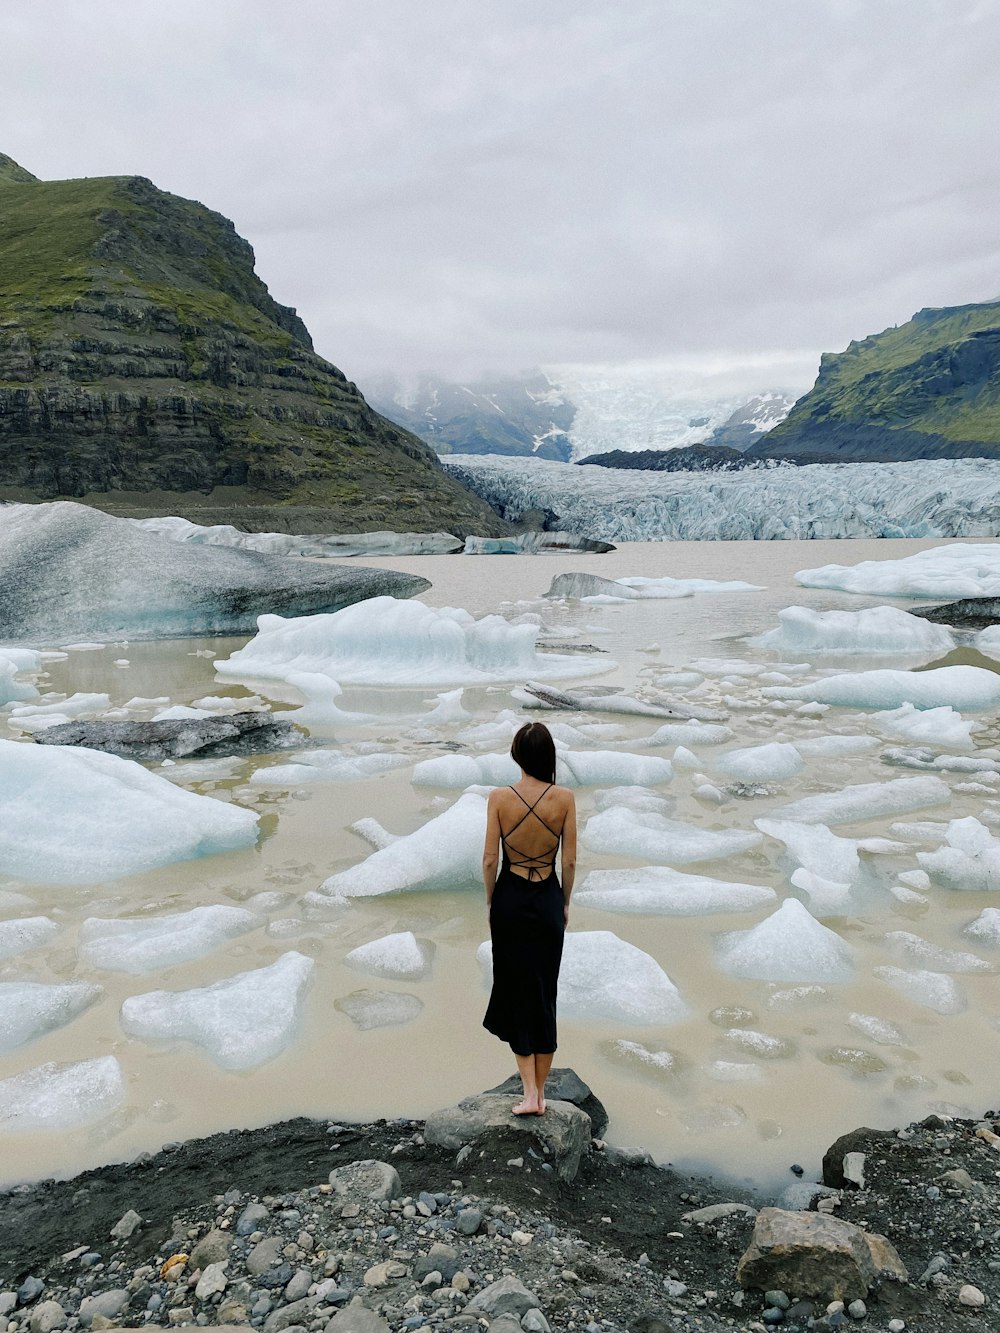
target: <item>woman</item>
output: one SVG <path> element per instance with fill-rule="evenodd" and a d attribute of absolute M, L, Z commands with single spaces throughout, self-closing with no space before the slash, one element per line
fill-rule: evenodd
<path fill-rule="evenodd" d="M 558 976 L 574 878 L 576 854 L 576 816 L 574 796 L 568 789 L 555 786 L 555 748 L 549 729 L 543 723 L 528 723 L 514 737 L 510 754 L 522 771 L 515 785 L 490 792 L 483 870 L 493 949 L 493 988 L 483 1026 L 511 1046 L 523 1084 L 523 1099 L 512 1108 L 515 1115 L 542 1115 L 545 1110 L 544 1088 L 556 1047 L 556 1001 Z M 554 864 L 561 842 L 561 883 Z M 501 846 L 504 860 L 498 877 L 497 870 Z"/>

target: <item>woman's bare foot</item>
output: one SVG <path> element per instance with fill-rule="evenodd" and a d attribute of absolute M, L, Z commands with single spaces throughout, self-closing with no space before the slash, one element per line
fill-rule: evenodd
<path fill-rule="evenodd" d="M 535 1114 L 540 1116 L 545 1114 L 546 1110 L 546 1102 L 543 1096 L 540 1101 L 536 1110 Z"/>
<path fill-rule="evenodd" d="M 533 1115 L 540 1114 L 539 1105 L 537 1098 L 531 1098 L 526 1094 L 522 1101 L 516 1104 L 512 1108 L 512 1114 L 516 1116 Z"/>

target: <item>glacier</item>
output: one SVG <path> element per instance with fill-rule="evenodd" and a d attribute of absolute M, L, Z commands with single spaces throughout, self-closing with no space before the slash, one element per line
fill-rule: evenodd
<path fill-rule="evenodd" d="M 993 537 L 1000 529 L 1000 462 L 987 459 L 925 460 L 891 463 L 785 465 L 736 473 L 664 473 L 577 466 L 537 459 L 452 455 L 441 460 L 450 472 L 513 521 L 529 509 L 548 509 L 558 514 L 564 526 L 610 542 L 672 540 L 791 540 L 857 537 Z M 948 596 L 977 595 L 966 585 Z M 894 596 L 890 588 L 865 588 L 869 591 Z M 943 596 L 945 591 L 937 589 L 912 595 Z"/>

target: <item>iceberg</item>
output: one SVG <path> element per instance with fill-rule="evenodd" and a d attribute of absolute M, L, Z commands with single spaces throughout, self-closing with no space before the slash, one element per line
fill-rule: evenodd
<path fill-rule="evenodd" d="M 608 931 L 572 932 L 566 933 L 559 980 L 559 1007 L 562 1016 L 588 1022 L 603 1021 L 641 1025 L 674 1023 L 687 1016 L 688 1008 L 670 978 L 650 955 Z M 492 950 L 490 941 L 484 941 L 477 950 L 477 958 L 486 976 L 487 984 L 492 984 Z"/>
<path fill-rule="evenodd" d="M 773 901 L 776 895 L 773 889 L 761 886 L 729 882 L 676 871 L 665 866 L 648 866 L 630 870 L 592 870 L 574 893 L 574 902 L 590 908 L 612 912 L 658 915 L 687 916 L 747 911 Z"/>
<path fill-rule="evenodd" d="M 433 945 L 419 941 L 411 930 L 384 936 L 353 949 L 345 955 L 344 962 L 361 971 L 383 978 L 406 980 L 420 979 L 427 975 L 430 969 Z"/>
<path fill-rule="evenodd" d="M 84 885 L 135 874 L 174 862 L 253 845 L 256 840 L 258 815 L 241 807 L 186 791 L 127 759 L 82 748 L 45 747 L 0 739 L 0 872 L 32 881 Z"/>
<path fill-rule="evenodd" d="M 901 707 L 877 713 L 870 718 L 871 724 L 883 734 L 919 745 L 941 746 L 947 748 L 966 750 L 973 748 L 971 732 L 975 724 L 964 720 L 956 709 L 947 705 L 922 710 L 909 703 L 904 703 Z"/>
<path fill-rule="evenodd" d="M 81 925 L 79 935 L 79 957 L 81 962 L 93 968 L 137 975 L 196 960 L 214 951 L 230 940 L 256 928 L 261 924 L 260 918 L 246 909 L 214 904 L 163 916 L 132 919 L 87 918 Z"/>
<path fill-rule="evenodd" d="M 884 981 L 910 1000 L 943 1015 L 953 1015 L 964 1011 L 967 1006 L 967 1000 L 961 989 L 950 976 L 933 970 L 909 970 L 886 966 L 874 968 L 874 976 Z"/>
<path fill-rule="evenodd" d="M 63 1026 L 98 999 L 103 992 L 100 986 L 87 983 L 45 984 L 26 982 L 1 982 L 0 987 L 0 1052 L 10 1051 L 38 1036 Z"/>
<path fill-rule="evenodd" d="M 802 606 L 791 606 L 778 611 L 779 626 L 749 641 L 754 645 L 782 653 L 801 654 L 862 654 L 871 656 L 905 654 L 935 656 L 949 652 L 956 644 L 948 629 L 891 606 L 873 607 L 854 612 L 840 610 L 818 611 Z"/>
<path fill-rule="evenodd" d="M 994 545 L 956 544 L 932 548 L 898 560 L 869 560 L 852 566 L 830 565 L 799 571 L 795 576 L 796 582 L 805 587 L 837 589 L 851 593 L 900 597 L 948 598 L 954 599 L 1000 595 L 1000 547 Z M 928 478 L 936 473 L 943 482 L 960 474 L 936 461 L 930 465 L 917 465 L 918 471 L 925 469 Z M 979 475 L 983 481 L 990 475 L 990 486 L 996 486 L 991 473 L 985 474 L 976 469 L 973 475 Z M 963 530 L 956 524 L 956 530 L 942 535 L 963 535 Z"/>
<path fill-rule="evenodd" d="M 289 681 L 292 673 L 319 674 L 342 684 L 409 687 L 452 686 L 589 675 L 613 669 L 615 663 L 537 652 L 538 627 L 532 624 L 512 625 L 500 616 L 490 615 L 478 620 L 460 608 L 439 608 L 391 597 L 377 597 L 329 615 L 311 615 L 290 619 L 267 614 L 258 618 L 256 636 L 243 648 L 214 664 L 221 677 Z"/>
<path fill-rule="evenodd" d="M 189 1041 L 204 1048 L 220 1067 L 230 1070 L 252 1069 L 277 1057 L 292 1040 L 298 1025 L 301 1001 L 315 965 L 312 959 L 291 950 L 270 966 L 245 972 L 205 987 L 176 992 L 158 991 L 130 997 L 121 1004 L 121 1026 L 128 1035 L 149 1041 Z"/>
<path fill-rule="evenodd" d="M 23 675 L 36 673 L 41 667 L 41 654 L 30 651 L 0 647 L 0 708 L 13 703 L 21 703 L 38 698 L 39 692 L 35 685 L 22 679 Z"/>
<path fill-rule="evenodd" d="M 938 777 L 896 779 L 888 782 L 852 785 L 837 791 L 809 796 L 772 811 L 771 819 L 807 824 L 835 825 L 862 822 L 950 802 L 951 794 L 946 784 Z"/>
<path fill-rule="evenodd" d="M 295 763 L 284 763 L 256 769 L 249 779 L 250 786 L 272 786 L 287 787 L 326 782 L 337 783 L 350 783 L 360 781 L 408 766 L 412 762 L 407 755 L 388 752 L 351 756 L 332 750 L 314 750 L 303 753 Z"/>
<path fill-rule="evenodd" d="M 47 1063 L 0 1082 L 0 1132 L 64 1131 L 101 1120 L 121 1108 L 126 1102 L 125 1078 L 116 1057 L 107 1056 L 66 1064 Z"/>
<path fill-rule="evenodd" d="M 765 697 L 784 700 L 806 700 L 842 706 L 886 710 L 898 709 L 907 703 L 924 710 L 948 706 L 958 709 L 979 709 L 996 706 L 1000 701 L 1000 674 L 980 667 L 956 665 L 917 672 L 882 670 L 832 675 L 800 686 L 773 686 L 762 689 Z"/>
<path fill-rule="evenodd" d="M 983 944 L 995 948 L 1000 948 L 1000 908 L 985 908 L 975 920 L 965 927 L 964 933 Z"/>
<path fill-rule="evenodd" d="M 833 880 L 853 884 L 860 871 L 860 861 L 856 841 L 836 835 L 822 823 L 797 822 L 785 819 L 762 818 L 755 820 L 755 826 L 763 833 L 783 843 L 800 867 Z"/>
<path fill-rule="evenodd" d="M 199 525 L 175 515 L 129 521 L 140 529 L 177 542 L 237 548 L 279 556 L 334 558 L 451 554 L 463 550 L 463 542 L 449 533 L 399 533 L 388 531 L 342 534 L 323 534 L 303 535 L 267 532 L 244 532 L 230 525 Z"/>
<path fill-rule="evenodd" d="M 542 595 L 546 598 L 576 600 L 591 602 L 651 599 L 659 600 L 683 598 L 699 593 L 715 593 L 762 590 L 760 586 L 741 581 L 720 581 L 694 578 L 688 579 L 634 576 L 613 580 L 589 573 L 566 572 L 555 576 L 547 592 Z"/>
<path fill-rule="evenodd" d="M 561 751 L 557 755 L 557 783 L 572 787 L 613 784 L 617 786 L 630 785 L 646 787 L 659 785 L 673 780 L 673 769 L 669 760 L 614 751 Z M 414 768 L 412 781 L 417 785 L 462 788 L 474 785 L 503 786 L 517 782 L 521 770 L 508 754 L 487 754 L 479 756 L 444 755 L 420 762 Z"/>
<path fill-rule="evenodd" d="M 850 980 L 853 974 L 853 951 L 841 937 L 815 920 L 806 908 L 795 899 L 789 898 L 773 914 L 751 929 L 722 935 L 716 944 L 716 960 L 723 970 L 736 977 L 766 981 L 839 982 Z"/>
<path fill-rule="evenodd" d="M 767 744 L 731 751 L 720 756 L 716 761 L 716 768 L 737 781 L 750 783 L 779 782 L 793 777 L 804 769 L 804 762 L 798 750 L 790 743 L 772 742 Z"/>
<path fill-rule="evenodd" d="M 655 812 L 638 811 L 622 806 L 612 806 L 592 816 L 586 823 L 582 837 L 583 845 L 592 852 L 625 856 L 678 866 L 737 855 L 758 846 L 762 840 L 760 833 L 737 830 L 715 831 L 669 819 Z"/>
<path fill-rule="evenodd" d="M 321 887 L 319 894 L 339 898 L 378 896 L 388 893 L 428 889 L 463 888 L 481 883 L 481 861 L 486 829 L 486 799 L 477 793 L 467 791 L 453 805 L 412 833 L 399 837 L 371 853 L 365 860 L 328 878 Z"/>
<path fill-rule="evenodd" d="M 947 846 L 931 852 L 917 852 L 917 861 L 935 885 L 958 891 L 992 891 L 1000 889 L 1000 843 L 978 819 L 970 817 L 949 821 L 945 833 Z"/>
<path fill-rule="evenodd" d="M 473 716 L 463 706 L 462 699 L 464 690 L 460 687 L 454 690 L 443 692 L 436 695 L 434 707 L 422 718 L 423 724 L 446 725 L 470 721 Z"/>
<path fill-rule="evenodd" d="M 331 611 L 382 594 L 413 596 L 430 585 L 422 578 L 389 570 L 349 567 L 215 546 L 197 548 L 142 530 L 128 520 L 116 518 L 88 506 L 63 501 L 43 504 L 11 504 L 0 507 L 0 577 L 5 591 L 0 614 L 0 635 L 3 639 L 65 642 L 74 636 L 113 639 L 251 633 L 258 614 L 280 611 L 292 615 Z"/>
<path fill-rule="evenodd" d="M 47 943 L 59 933 L 60 927 L 48 917 L 38 916 L 0 921 L 0 960 L 11 958 Z"/>

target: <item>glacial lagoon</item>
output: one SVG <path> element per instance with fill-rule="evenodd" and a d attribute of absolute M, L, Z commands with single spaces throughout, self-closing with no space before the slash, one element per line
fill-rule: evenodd
<path fill-rule="evenodd" d="M 66 1174 L 194 1135 L 303 1115 L 345 1120 L 422 1114 L 505 1077 L 513 1060 L 479 1025 L 486 1002 L 486 911 L 476 870 L 481 799 L 466 783 L 503 780 L 512 725 L 530 716 L 554 723 L 577 794 L 583 838 L 567 956 L 557 1064 L 574 1066 L 609 1107 L 612 1142 L 645 1145 L 658 1160 L 779 1185 L 797 1161 L 812 1175 L 827 1144 L 855 1125 L 894 1126 L 936 1111 L 976 1116 L 994 1099 L 1000 1016 L 998 906 L 1000 786 L 992 749 L 999 744 L 990 639 L 971 645 L 979 676 L 925 677 L 920 713 L 899 702 L 886 675 L 954 658 L 936 626 L 881 618 L 880 657 L 856 651 L 847 624 L 778 616 L 787 607 L 854 613 L 887 604 L 905 612 L 929 601 L 796 584 L 796 570 L 901 559 L 941 541 L 634 543 L 603 556 L 427 556 L 366 561 L 429 578 L 419 602 L 525 626 L 496 680 L 413 664 L 423 684 L 409 689 L 389 631 L 366 684 L 361 647 L 341 694 L 316 692 L 317 661 L 262 678 L 215 671 L 246 646 L 247 637 L 82 645 L 43 663 L 42 692 L 108 695 L 111 710 L 138 698 L 154 701 L 134 714 L 253 694 L 284 713 L 308 703 L 312 749 L 234 759 L 190 759 L 148 767 L 183 790 L 252 811 L 258 832 L 201 855 L 123 874 L 37 882 L 19 865 L 0 875 L 0 918 L 23 923 L 0 965 L 13 1048 L 1 1054 L 0 1086 L 0 1183 Z M 518 691 L 531 667 L 535 629 L 540 653 L 565 659 L 546 678 L 559 688 L 672 698 L 710 720 L 687 723 L 606 711 L 528 712 Z M 553 576 L 576 570 L 602 576 L 750 581 L 760 589 L 592 602 L 543 600 Z M 39 863 L 63 868 L 55 843 L 98 854 L 114 822 L 84 780 L 75 800 L 70 775 L 39 836 Z M 965 689 L 963 716 L 930 713 L 947 695 Z M 847 673 L 861 679 L 841 704 L 823 701 Z M 135 815 L 136 843 L 156 833 L 151 807 Z M 945 759 L 909 768 L 918 745 Z M 207 1002 L 170 994 L 217 986 Z M 404 838 L 441 820 L 417 845 Z"/>

